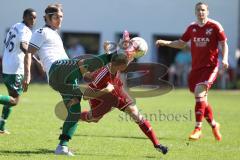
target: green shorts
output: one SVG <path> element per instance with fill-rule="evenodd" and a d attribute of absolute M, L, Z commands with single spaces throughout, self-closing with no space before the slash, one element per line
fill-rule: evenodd
<path fill-rule="evenodd" d="M 52 88 L 60 93 L 64 99 L 67 97 L 70 99 L 74 97 L 81 99 L 82 95 L 82 93 L 79 86 L 79 82 L 82 78 L 82 77 L 81 73 L 77 64 L 78 61 L 74 59 L 69 59 L 67 60 L 59 60 L 53 63 L 50 69 L 49 74 L 49 84 Z"/>
<path fill-rule="evenodd" d="M 8 89 L 9 90 L 14 91 L 19 95 L 21 95 L 23 93 L 22 82 L 24 76 L 21 74 L 3 74 L 3 81 L 6 86 Z"/>

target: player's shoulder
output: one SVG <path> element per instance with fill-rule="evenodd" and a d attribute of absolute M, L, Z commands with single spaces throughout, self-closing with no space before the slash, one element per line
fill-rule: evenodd
<path fill-rule="evenodd" d="M 188 28 L 190 28 L 198 26 L 197 22 L 195 21 L 191 22 L 188 26 Z"/>
<path fill-rule="evenodd" d="M 34 33 L 36 34 L 40 34 L 44 35 L 51 31 L 48 27 L 45 26 L 37 29 L 36 29 Z"/>
<path fill-rule="evenodd" d="M 212 19 L 209 19 L 208 21 L 208 25 L 214 26 L 215 27 L 222 31 L 224 30 L 221 24 L 219 24 L 221 23 L 217 21 Z"/>
<path fill-rule="evenodd" d="M 105 67 L 102 67 L 95 71 L 95 73 L 96 75 L 101 74 L 103 75 L 104 73 L 104 75 L 108 73 L 109 72 L 109 68 L 108 70 L 107 66 L 103 66 Z"/>
<path fill-rule="evenodd" d="M 25 31 L 26 33 L 26 31 L 30 31 L 30 30 L 24 23 L 20 22 L 15 24 L 9 29 L 16 31 L 15 32 L 17 33 Z"/>
<path fill-rule="evenodd" d="M 186 30 L 189 31 L 190 31 L 197 27 L 197 25 L 198 27 L 197 22 L 192 22 L 190 23 L 189 23 Z"/>
<path fill-rule="evenodd" d="M 42 27 L 37 29 L 36 29 L 34 33 L 35 34 L 44 34 L 44 28 Z"/>

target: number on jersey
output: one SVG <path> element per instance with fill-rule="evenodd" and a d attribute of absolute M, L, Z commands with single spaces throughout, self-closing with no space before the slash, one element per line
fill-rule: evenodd
<path fill-rule="evenodd" d="M 17 36 L 14 34 L 11 33 L 13 32 L 9 32 L 9 35 L 5 41 L 5 48 L 9 50 L 10 53 L 14 48 L 14 44 L 13 39 Z"/>

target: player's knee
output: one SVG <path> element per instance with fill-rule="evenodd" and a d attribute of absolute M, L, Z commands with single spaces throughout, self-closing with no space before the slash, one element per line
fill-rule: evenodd
<path fill-rule="evenodd" d="M 67 104 L 67 107 L 70 107 L 81 102 L 80 101 L 78 98 L 72 98 L 72 100 L 71 98 Z"/>
<path fill-rule="evenodd" d="M 199 84 L 198 86 L 197 84 L 194 90 L 195 97 L 205 97 L 207 92 L 207 86 L 203 84 Z"/>
<path fill-rule="evenodd" d="M 91 111 L 89 112 L 88 113 L 86 118 L 86 122 L 91 123 L 98 123 L 98 122 L 102 117 L 103 116 L 97 117 L 95 117 L 93 116 Z"/>
<path fill-rule="evenodd" d="M 125 113 L 126 112 L 132 117 L 130 118 L 134 118 L 132 119 L 137 123 L 141 121 L 142 121 L 143 117 L 138 110 L 137 106 L 135 105 L 131 106 L 129 106 L 125 109 Z"/>
<path fill-rule="evenodd" d="M 12 98 L 12 96 L 10 100 L 11 106 L 16 106 L 19 102 L 19 98 Z"/>

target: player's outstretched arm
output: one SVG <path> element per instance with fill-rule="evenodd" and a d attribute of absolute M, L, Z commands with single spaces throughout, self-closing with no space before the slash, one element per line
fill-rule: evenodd
<path fill-rule="evenodd" d="M 108 85 L 104 88 L 98 91 L 94 91 L 90 88 L 87 88 L 84 93 L 83 98 L 84 100 L 88 100 L 89 99 L 94 98 L 94 99 L 99 97 L 105 94 L 112 92 L 114 90 L 114 86 L 110 83 L 108 83 Z"/>
<path fill-rule="evenodd" d="M 182 49 L 185 47 L 186 47 L 187 43 L 181 40 L 169 41 L 160 39 L 156 41 L 156 44 L 159 48 L 161 46 L 165 46 L 173 48 Z"/>
<path fill-rule="evenodd" d="M 34 47 L 30 46 L 29 45 L 28 50 L 25 54 L 24 61 L 24 78 L 22 84 L 24 93 L 25 92 L 26 92 L 28 88 L 28 86 L 30 82 L 31 78 L 31 74 L 30 69 L 31 71 L 32 56 L 35 52 L 36 54 L 37 49 Z"/>

